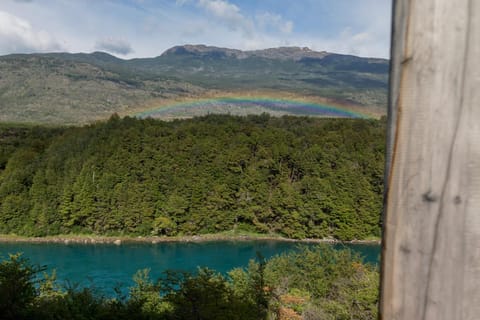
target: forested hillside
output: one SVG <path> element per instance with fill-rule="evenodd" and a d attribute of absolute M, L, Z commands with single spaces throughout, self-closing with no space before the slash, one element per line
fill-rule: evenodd
<path fill-rule="evenodd" d="M 150 119 L 120 118 L 113 115 L 109 121 L 82 127 L 49 128 L 0 125 L 0 232 L 36 236 L 72 233 L 91 233 L 105 235 L 187 235 L 219 232 L 233 230 L 282 235 L 293 238 L 316 238 L 333 237 L 341 240 L 364 239 L 371 236 L 379 236 L 383 181 L 385 120 L 323 119 L 299 117 L 273 118 L 265 114 L 258 116 L 238 117 L 217 115 L 167 122 Z"/>

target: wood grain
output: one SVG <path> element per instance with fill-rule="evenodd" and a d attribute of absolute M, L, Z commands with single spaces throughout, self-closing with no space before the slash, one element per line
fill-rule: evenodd
<path fill-rule="evenodd" d="M 391 130 L 388 136 L 386 175 L 387 182 L 382 257 L 382 276 L 380 314 L 383 319 L 429 319 L 433 320 L 480 319 L 480 22 L 480 0 L 424 0 L 420 1 L 398 0 L 394 4 L 393 39 L 389 117 Z"/>

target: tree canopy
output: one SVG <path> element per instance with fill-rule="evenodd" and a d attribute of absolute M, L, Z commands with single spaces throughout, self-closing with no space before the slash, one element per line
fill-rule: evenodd
<path fill-rule="evenodd" d="M 167 122 L 150 119 L 120 118 L 114 114 L 108 121 L 81 127 L 52 128 L 0 125 L 0 233 L 13 233 L 30 236 L 39 236 L 72 233 L 87 233 L 103 235 L 191 235 L 235 230 L 283 235 L 292 238 L 319 238 L 330 237 L 342 240 L 363 239 L 380 234 L 380 214 L 382 205 L 385 129 L 385 120 L 345 119 L 326 119 L 299 117 L 275 118 L 265 114 L 257 116 L 237 117 L 225 115 L 217 115 Z"/>

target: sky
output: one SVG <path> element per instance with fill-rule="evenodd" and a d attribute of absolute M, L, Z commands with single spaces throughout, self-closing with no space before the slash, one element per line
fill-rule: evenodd
<path fill-rule="evenodd" d="M 389 58 L 390 41 L 391 1 L 386 0 L 0 0 L 0 54 L 44 52 L 83 52 L 104 51 L 124 59 L 158 56 L 167 49 L 177 45 L 200 44 L 244 50 L 253 50 L 284 46 L 308 47 L 313 50 L 357 55 L 367 57 Z"/>

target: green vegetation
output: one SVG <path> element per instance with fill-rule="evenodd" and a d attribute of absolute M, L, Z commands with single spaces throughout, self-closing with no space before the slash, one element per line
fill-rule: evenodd
<path fill-rule="evenodd" d="M 319 238 L 330 237 L 341 240 L 362 239 L 379 236 L 383 183 L 385 120 L 323 119 L 292 117 L 273 118 L 264 114 L 259 116 L 238 117 L 214 115 L 186 120 L 167 122 L 150 119 L 143 120 L 114 116 L 107 122 L 76 128 L 0 126 L 0 233 L 39 236 L 76 233 L 106 235 L 144 235 L 176 236 L 239 231 L 281 235 L 292 238 Z"/>
<path fill-rule="evenodd" d="M 58 53 L 44 54 L 17 54 L 0 57 L 0 121 L 60 124 L 83 124 L 106 119 L 114 112 L 124 115 L 146 110 L 153 106 L 187 98 L 194 98 L 242 93 L 260 92 L 273 93 L 272 98 L 276 97 L 275 93 L 291 94 L 298 98 L 314 98 L 322 97 L 341 102 L 349 102 L 379 114 L 385 114 L 387 98 L 388 60 L 375 59 L 304 50 L 300 48 L 280 48 L 250 52 L 200 46 L 185 46 L 174 48 L 155 58 L 121 60 L 105 53 L 79 54 Z M 210 108 L 211 112 L 219 112 L 214 108 Z M 259 112 L 253 108 L 250 113 Z M 184 117 L 193 116 L 187 112 Z"/>
<path fill-rule="evenodd" d="M 376 319 L 377 315 L 379 273 L 375 267 L 363 263 L 358 256 L 347 250 L 337 251 L 326 245 L 321 245 L 312 249 L 303 248 L 297 252 L 275 257 L 268 261 L 251 261 L 247 269 L 233 269 L 227 277 L 208 269 L 200 268 L 196 274 L 167 271 L 156 282 L 150 279 L 148 270 L 140 270 L 134 277 L 135 284 L 126 297 L 119 290 L 116 298 L 105 297 L 91 289 L 62 288 L 56 281 L 55 276 L 46 274 L 41 278 L 39 274 L 44 268 L 33 266 L 21 256 L 15 255 L 0 263 L 0 318 L 7 320 L 38 319 L 93 319 L 166 319 L 204 320 L 227 319 L 251 320 L 260 319 L 293 319 L 354 320 Z"/>
<path fill-rule="evenodd" d="M 321 96 L 345 100 L 350 100 L 366 106 L 375 106 L 383 108 L 386 104 L 386 92 L 388 80 L 388 61 L 383 59 L 362 58 L 354 56 L 302 50 L 301 48 L 280 48 L 246 52 L 236 51 L 232 52 L 227 49 L 201 46 L 187 46 L 172 47 L 159 57 L 152 59 L 138 59 L 126 62 L 128 65 L 140 71 L 158 75 L 168 75 L 208 89 L 230 90 L 234 89 L 255 90 L 262 88 L 280 91 L 297 92 L 308 95 Z"/>

